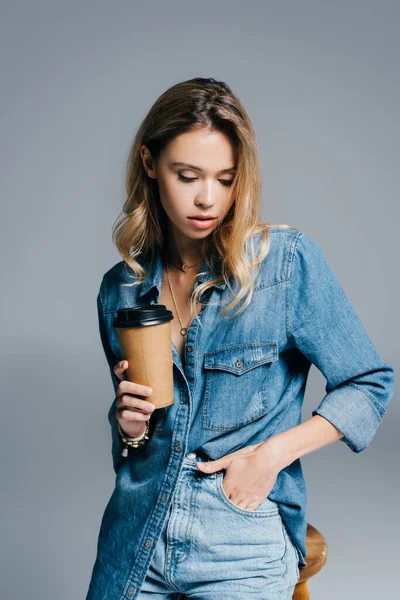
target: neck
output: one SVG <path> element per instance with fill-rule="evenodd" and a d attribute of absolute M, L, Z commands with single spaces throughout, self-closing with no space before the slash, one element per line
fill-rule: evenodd
<path fill-rule="evenodd" d="M 196 265 L 199 269 L 205 257 L 202 252 L 202 240 L 195 240 L 173 235 L 170 231 L 164 247 L 164 260 L 170 265 L 175 265 L 180 268 L 183 264 L 192 265 Z"/>

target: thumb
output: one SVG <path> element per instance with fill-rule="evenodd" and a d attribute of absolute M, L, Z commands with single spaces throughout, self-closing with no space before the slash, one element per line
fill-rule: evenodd
<path fill-rule="evenodd" d="M 226 468 L 228 461 L 229 460 L 221 458 L 213 461 L 203 462 L 196 462 L 196 465 L 198 469 L 206 473 L 212 473 L 223 469 Z"/>

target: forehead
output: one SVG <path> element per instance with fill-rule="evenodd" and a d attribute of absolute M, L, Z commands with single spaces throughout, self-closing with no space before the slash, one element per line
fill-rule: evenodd
<path fill-rule="evenodd" d="M 168 145 L 165 150 L 165 158 L 173 167 L 194 168 L 200 171 L 221 172 L 231 170 L 236 167 L 234 149 L 228 137 L 224 134 L 220 132 L 204 130 L 186 132 L 175 137 Z"/>

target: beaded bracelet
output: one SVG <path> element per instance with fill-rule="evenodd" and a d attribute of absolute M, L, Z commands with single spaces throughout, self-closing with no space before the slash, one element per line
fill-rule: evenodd
<path fill-rule="evenodd" d="M 145 443 L 147 439 L 149 439 L 148 435 L 149 429 L 149 421 L 147 421 L 144 432 L 140 436 L 136 437 L 130 437 L 126 435 L 121 428 L 119 421 L 118 424 L 118 428 L 122 441 L 126 445 L 122 452 L 122 456 L 128 456 L 128 447 L 137 448 Z"/>

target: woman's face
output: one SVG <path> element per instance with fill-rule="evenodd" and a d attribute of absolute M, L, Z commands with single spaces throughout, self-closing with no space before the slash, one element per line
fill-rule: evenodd
<path fill-rule="evenodd" d="M 169 219 L 172 232 L 178 238 L 202 239 L 207 237 L 228 212 L 234 200 L 232 182 L 236 168 L 234 152 L 228 137 L 219 132 L 202 129 L 181 134 L 172 140 L 163 151 L 156 167 L 152 161 L 149 169 L 150 156 L 146 147 L 142 146 L 142 156 L 148 175 L 157 179 L 161 203 Z M 201 214 L 216 218 L 212 220 L 193 222 L 189 218 Z"/>

